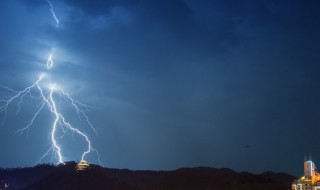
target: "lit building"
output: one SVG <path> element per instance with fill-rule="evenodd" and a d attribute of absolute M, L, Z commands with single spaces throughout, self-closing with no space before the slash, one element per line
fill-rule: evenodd
<path fill-rule="evenodd" d="M 90 166 L 88 162 L 84 160 L 81 160 L 76 166 L 76 170 L 79 171 L 84 171 L 90 169 Z"/>
<path fill-rule="evenodd" d="M 0 190 L 9 190 L 9 184 L 3 180 L 1 180 L 0 183 Z"/>
<path fill-rule="evenodd" d="M 320 190 L 320 175 L 316 170 L 315 164 L 310 160 L 308 160 L 304 162 L 304 176 L 299 179 L 295 180 L 292 184 L 292 190 Z"/>

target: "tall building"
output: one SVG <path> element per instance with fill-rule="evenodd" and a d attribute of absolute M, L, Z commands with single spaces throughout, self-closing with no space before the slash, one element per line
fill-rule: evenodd
<path fill-rule="evenodd" d="M 315 164 L 310 160 L 306 160 L 304 163 L 304 176 L 299 179 L 295 180 L 292 184 L 292 190 L 320 190 L 320 175 L 316 170 Z"/>

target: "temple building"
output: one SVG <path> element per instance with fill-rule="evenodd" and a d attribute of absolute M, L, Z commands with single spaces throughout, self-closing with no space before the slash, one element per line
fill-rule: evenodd
<path fill-rule="evenodd" d="M 79 171 L 84 171 L 90 169 L 90 166 L 88 162 L 84 160 L 81 160 L 76 166 L 76 170 Z"/>
<path fill-rule="evenodd" d="M 292 184 L 292 190 L 320 190 L 320 175 L 316 170 L 315 164 L 310 160 L 306 160 L 304 163 L 304 176 L 299 179 L 295 180 Z"/>

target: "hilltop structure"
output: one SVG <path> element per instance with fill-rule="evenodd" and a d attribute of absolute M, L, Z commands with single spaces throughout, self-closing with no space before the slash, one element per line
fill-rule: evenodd
<path fill-rule="evenodd" d="M 304 163 L 304 176 L 299 179 L 295 180 L 292 184 L 292 190 L 320 190 L 320 175 L 316 170 L 318 169 L 314 166 L 316 165 L 310 160 L 306 160 Z"/>
<path fill-rule="evenodd" d="M 82 160 L 77 164 L 76 169 L 78 171 L 84 171 L 90 169 L 90 166 L 88 162 L 84 160 Z"/>

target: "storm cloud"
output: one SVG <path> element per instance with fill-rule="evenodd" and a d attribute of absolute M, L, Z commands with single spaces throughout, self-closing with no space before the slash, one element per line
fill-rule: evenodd
<path fill-rule="evenodd" d="M 0 76 L 1 84 L 20 89 L 29 84 L 43 71 L 47 54 L 54 48 L 57 67 L 50 73 L 55 80 L 77 99 L 98 108 L 90 113 L 90 117 L 99 132 L 98 136 L 90 134 L 105 166 L 110 167 L 138 169 L 173 169 L 185 166 L 198 166 L 227 167 L 240 171 L 262 172 L 267 170 L 284 171 L 297 175 L 301 173 L 304 156 L 311 154 L 315 161 L 320 159 L 319 148 L 315 142 L 320 131 L 318 117 L 320 113 L 319 64 L 320 2 L 315 0 L 306 1 L 268 0 L 257 1 L 251 0 L 240 1 L 232 0 L 162 0 L 111 0 L 107 1 L 95 0 L 52 0 L 61 26 L 56 30 L 47 2 L 40 0 L 5 0 L 0 2 L 0 21 L 2 25 L 0 33 Z M 29 155 L 27 159 L 23 159 L 19 142 L 28 137 L 10 136 L 29 117 L 19 114 L 22 121 L 8 120 L 13 129 L 7 126 L 1 134 L 0 141 L 5 156 L 0 158 L 1 166 L 8 167 L 26 165 L 32 165 L 43 151 L 41 147 L 30 150 L 34 156 Z M 35 125 L 29 136 L 43 136 L 33 141 L 45 140 L 46 136 Z M 14 144 L 17 153 L 13 154 L 7 144 Z M 38 122 L 44 122 L 49 117 L 45 117 Z"/>

